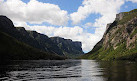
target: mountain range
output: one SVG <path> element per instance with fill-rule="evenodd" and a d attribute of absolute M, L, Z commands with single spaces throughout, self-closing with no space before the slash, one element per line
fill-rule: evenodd
<path fill-rule="evenodd" d="M 75 42 L 69 39 L 65 39 L 60 37 L 51 37 L 51 38 L 43 34 L 41 34 L 35 31 L 25 30 L 25 28 L 21 27 L 15 27 L 13 23 L 10 19 L 5 16 L 0 16 L 0 50 L 0 58 L 2 59 L 6 58 L 7 59 L 59 59 L 70 58 L 74 57 L 79 56 L 84 53 L 83 52 L 81 46 L 82 46 L 81 42 Z"/>

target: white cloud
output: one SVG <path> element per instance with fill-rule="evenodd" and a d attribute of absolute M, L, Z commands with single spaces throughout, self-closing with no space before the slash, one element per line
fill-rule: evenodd
<path fill-rule="evenodd" d="M 137 3 L 137 0 L 125 0 L 128 1 L 132 1 L 133 3 Z"/>
<path fill-rule="evenodd" d="M 90 22 L 89 22 L 85 24 L 85 27 L 92 27 L 94 25 Z"/>
<path fill-rule="evenodd" d="M 26 3 L 25 3 L 20 0 L 8 0 L 4 1 L 1 1 L 0 4 L 0 10 L 1 8 L 0 13 L 1 15 L 5 15 L 12 19 L 15 22 L 27 22 L 31 23 L 40 24 L 44 22 L 45 22 L 55 25 L 66 25 L 68 21 L 69 17 L 68 16 L 67 11 L 61 10 L 58 5 L 51 4 L 47 3 L 43 3 L 36 0 L 30 0 L 30 2 Z"/>
<path fill-rule="evenodd" d="M 106 17 L 110 19 L 112 20 L 109 21 L 112 21 L 113 18 L 114 21 L 114 16 L 115 18 L 114 14 L 115 16 L 117 12 L 118 13 L 119 10 L 121 5 L 124 4 L 124 0 L 84 0 L 82 4 L 83 5 L 79 7 L 77 11 L 78 12 L 75 12 L 71 14 L 70 13 L 71 19 L 73 22 L 73 24 L 77 24 L 78 23 L 82 20 L 86 19 L 90 14 L 93 14 L 98 13 L 102 15 L 102 18 L 105 14 L 105 16 L 108 15 L 109 17 Z M 112 18 L 110 17 L 110 15 L 111 13 Z"/>

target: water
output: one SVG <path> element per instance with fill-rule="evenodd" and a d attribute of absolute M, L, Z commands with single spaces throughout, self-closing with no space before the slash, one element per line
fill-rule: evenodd
<path fill-rule="evenodd" d="M 32 60 L 30 61 L 18 61 L 2 62 L 0 64 L 0 81 L 137 81 L 137 62 L 125 61 L 118 61 L 110 62 L 104 61 L 86 60 L 51 60 L 53 61 L 47 60 Z"/>

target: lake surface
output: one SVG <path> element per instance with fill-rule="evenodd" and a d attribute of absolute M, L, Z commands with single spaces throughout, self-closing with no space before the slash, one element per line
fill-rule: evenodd
<path fill-rule="evenodd" d="M 137 81 L 137 62 L 125 61 L 115 61 L 110 62 L 104 61 L 86 60 L 33 60 L 29 61 L 16 61 L 4 62 L 0 62 L 0 81 Z"/>

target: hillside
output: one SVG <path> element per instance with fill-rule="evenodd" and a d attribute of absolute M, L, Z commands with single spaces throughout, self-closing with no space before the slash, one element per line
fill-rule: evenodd
<path fill-rule="evenodd" d="M 25 28 L 21 27 L 16 27 L 16 28 L 19 32 L 23 34 L 23 37 L 24 35 L 27 39 L 28 40 L 33 41 L 31 42 L 27 42 L 23 39 L 20 40 L 34 47 L 42 50 L 45 51 L 57 54 L 63 56 L 70 57 L 68 58 L 75 57 L 73 58 L 80 56 L 82 54 L 84 54 L 81 47 L 82 47 L 82 46 L 81 42 L 76 42 L 69 39 L 65 39 L 60 37 L 53 37 L 49 38 L 48 36 L 38 33 L 35 31 L 29 31 L 27 30 L 26 32 Z M 39 45 L 39 46 L 37 45 L 35 46 L 36 43 L 40 44 Z"/>
<path fill-rule="evenodd" d="M 43 59 L 51 59 L 49 60 L 56 59 L 65 59 L 63 58 L 58 55 L 52 54 L 48 52 L 43 52 L 28 45 L 22 42 L 21 42 L 5 33 L 1 32 L 0 33 L 0 39 L 1 37 L 0 42 L 0 60 L 31 60 L 32 58 L 32 60 L 36 59 L 34 60 Z"/>
<path fill-rule="evenodd" d="M 103 38 L 94 46 L 93 50 L 86 54 L 80 57 L 80 58 L 85 59 L 90 59 L 107 60 L 136 60 L 137 58 L 137 9 L 136 9 L 134 10 L 133 10 L 129 12 L 123 12 L 119 14 L 116 15 L 116 18 L 114 22 L 107 25 L 107 29 L 103 36 Z"/>
<path fill-rule="evenodd" d="M 70 58 L 74 58 L 79 56 L 83 54 L 85 53 L 83 52 L 81 46 L 82 48 L 82 43 L 77 41 L 73 41 L 70 39 L 66 39 L 59 37 L 51 37 L 51 40 L 56 44 L 58 44 L 56 45 L 60 48 L 64 55 Z"/>
<path fill-rule="evenodd" d="M 23 42 L 25 42 L 25 43 L 30 45 L 34 47 L 43 51 L 52 53 L 57 54 L 63 56 L 64 56 L 62 50 L 61 52 L 61 48 L 60 50 L 59 47 L 53 42 L 52 41 L 48 36 L 38 33 L 35 31 L 28 31 L 24 29 L 26 28 L 20 27 L 16 27 L 16 28 L 19 32 L 20 33 L 22 34 L 20 35 L 24 35 L 22 37 L 18 38 L 16 38 Z"/>

